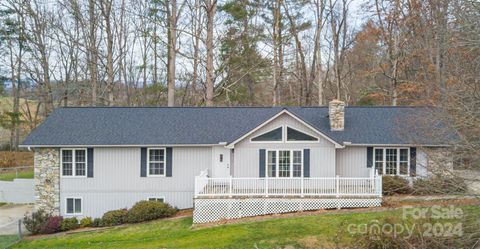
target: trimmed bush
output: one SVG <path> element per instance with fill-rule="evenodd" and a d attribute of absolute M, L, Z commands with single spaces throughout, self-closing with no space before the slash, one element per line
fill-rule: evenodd
<path fill-rule="evenodd" d="M 79 226 L 78 219 L 75 217 L 71 217 L 73 218 L 67 218 L 63 219 L 63 221 L 61 227 L 61 231 L 67 231 L 79 228 Z"/>
<path fill-rule="evenodd" d="M 101 227 L 102 225 L 102 219 L 100 218 L 95 218 L 94 220 L 93 218 L 92 227 Z"/>
<path fill-rule="evenodd" d="M 399 176 L 383 176 L 382 180 L 383 186 L 383 195 L 390 196 L 390 195 L 403 194 L 408 194 L 412 193 L 412 189 L 409 184 L 409 183 L 406 179 Z"/>
<path fill-rule="evenodd" d="M 167 217 L 174 215 L 178 211 L 168 204 L 156 201 L 140 201 L 135 204 L 128 212 L 128 222 L 132 223 L 136 223 L 146 221 Z"/>
<path fill-rule="evenodd" d="M 413 185 L 413 193 L 417 195 L 422 195 L 443 194 L 464 194 L 467 190 L 467 185 L 462 178 L 452 177 L 447 176 L 443 177 L 436 176 L 432 177 L 423 179 L 418 179 L 414 180 Z"/>
<path fill-rule="evenodd" d="M 41 228 L 40 231 L 41 234 L 50 234 L 60 232 L 63 219 L 63 217 L 61 216 L 53 216 L 48 218 Z"/>
<path fill-rule="evenodd" d="M 113 210 L 105 213 L 102 218 L 102 225 L 107 226 L 113 226 L 122 224 L 126 223 L 127 219 L 128 211 L 127 209 L 121 209 L 117 210 Z"/>
<path fill-rule="evenodd" d="M 92 218 L 90 217 L 85 217 L 81 219 L 80 222 L 80 227 L 84 228 L 85 227 L 91 227 L 93 222 Z"/>
<path fill-rule="evenodd" d="M 23 222 L 25 226 L 26 229 L 32 234 L 38 234 L 41 232 L 42 228 L 47 222 L 47 221 L 50 217 L 50 215 L 45 212 L 46 211 L 40 209 L 40 210 L 31 213 L 25 214 Z"/>

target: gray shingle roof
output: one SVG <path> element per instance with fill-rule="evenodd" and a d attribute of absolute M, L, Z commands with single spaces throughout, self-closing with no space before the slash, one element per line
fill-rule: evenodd
<path fill-rule="evenodd" d="M 30 133 L 22 144 L 28 146 L 103 145 L 111 145 L 212 144 L 223 142 L 229 143 L 234 141 L 285 109 L 326 135 L 338 143 L 349 142 L 359 144 L 406 144 L 410 143 L 429 144 L 446 144 L 458 138 L 451 130 L 440 137 L 436 135 L 427 135 L 428 132 L 420 131 L 420 122 L 414 117 L 421 117 L 424 122 L 426 113 L 432 113 L 432 109 L 425 107 L 346 107 L 345 130 L 333 132 L 329 129 L 328 107 L 220 107 L 212 108 L 176 107 L 172 108 L 162 107 L 71 107 L 57 109 L 38 127 Z M 434 119 L 427 119 L 426 123 L 429 130 L 433 127 L 445 127 Z"/>

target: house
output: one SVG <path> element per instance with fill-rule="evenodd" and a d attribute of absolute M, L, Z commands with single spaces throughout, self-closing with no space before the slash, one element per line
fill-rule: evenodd
<path fill-rule="evenodd" d="M 203 222 L 263 214 L 329 208 L 380 206 L 381 202 L 382 179 L 378 174 L 411 177 L 426 177 L 430 166 L 453 167 L 450 146 L 456 135 L 450 131 L 440 136 L 434 132 L 446 127 L 433 116 L 426 118 L 436 111 L 428 107 L 346 107 L 342 101 L 334 100 L 326 107 L 218 107 L 214 108 L 174 107 L 82 107 L 58 108 L 24 140 L 23 146 L 35 151 L 36 207 L 64 216 L 81 216 L 100 217 L 106 211 L 129 207 L 141 200 L 154 200 L 167 202 L 181 209 L 194 208 L 194 222 Z M 437 155 L 430 159 L 429 154 Z"/>

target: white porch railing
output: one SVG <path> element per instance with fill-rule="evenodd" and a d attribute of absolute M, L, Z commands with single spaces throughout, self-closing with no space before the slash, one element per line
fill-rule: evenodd
<path fill-rule="evenodd" d="M 363 178 L 338 177 L 322 178 L 228 178 L 210 178 L 205 174 L 195 177 L 195 197 L 228 197 L 251 196 L 277 197 L 280 196 L 306 196 L 310 197 L 315 196 L 327 196 L 336 197 L 355 196 L 382 197 L 382 178 L 376 174 L 371 177 Z"/>

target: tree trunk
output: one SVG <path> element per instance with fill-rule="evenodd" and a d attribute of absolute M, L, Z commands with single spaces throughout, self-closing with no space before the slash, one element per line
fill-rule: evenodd
<path fill-rule="evenodd" d="M 107 72 L 107 83 L 108 105 L 114 105 L 114 92 L 113 94 L 114 86 L 114 80 L 113 57 L 113 45 L 114 39 L 113 35 L 111 19 L 112 15 L 112 1 L 108 0 L 101 0 L 100 3 L 102 16 L 103 16 L 105 24 L 106 39 L 107 51 L 107 62 L 106 66 Z"/>
<path fill-rule="evenodd" d="M 278 80 L 279 68 L 278 63 L 279 65 L 279 50 L 278 52 L 279 44 L 279 40 L 281 31 L 280 26 L 281 14 L 281 10 L 282 0 L 278 0 L 273 3 L 273 21 L 274 19 L 273 26 L 273 82 L 273 106 L 279 105 L 279 84 Z"/>
<path fill-rule="evenodd" d="M 213 57 L 213 38 L 214 20 L 217 4 L 217 0 L 204 0 L 207 16 L 207 29 L 206 48 L 207 52 L 206 67 L 206 106 L 213 106 L 214 88 L 213 76 L 214 72 Z"/>
<path fill-rule="evenodd" d="M 97 102 L 97 70 L 98 54 L 96 45 L 97 41 L 96 29 L 96 25 L 97 19 L 96 21 L 95 4 L 95 0 L 89 0 L 88 3 L 89 28 L 89 40 L 88 38 L 89 45 L 89 49 L 88 53 L 89 61 L 90 81 L 92 94 L 91 103 L 92 106 L 96 106 Z"/>
<path fill-rule="evenodd" d="M 176 32 L 177 24 L 177 0 L 171 0 L 167 1 L 168 35 L 168 61 L 167 63 L 168 67 L 167 72 L 168 104 L 169 107 L 173 107 L 175 104 L 175 74 L 176 52 L 176 40 L 177 30 Z"/>

